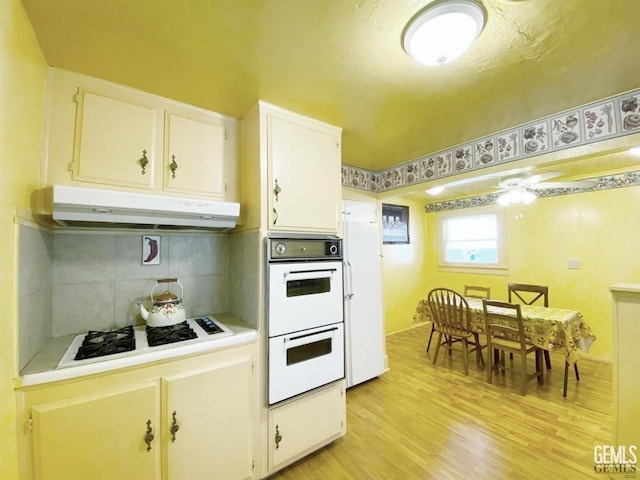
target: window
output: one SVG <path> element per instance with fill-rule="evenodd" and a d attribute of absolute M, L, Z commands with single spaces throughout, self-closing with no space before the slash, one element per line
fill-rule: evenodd
<path fill-rule="evenodd" d="M 451 212 L 440 214 L 438 219 L 439 235 L 439 264 L 444 267 L 461 267 L 467 269 L 506 269 L 506 245 L 502 212 L 492 207 L 477 209 L 472 213 Z"/>

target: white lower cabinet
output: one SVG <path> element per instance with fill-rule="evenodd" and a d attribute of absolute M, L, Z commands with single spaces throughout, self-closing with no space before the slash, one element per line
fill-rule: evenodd
<path fill-rule="evenodd" d="M 20 443 L 23 449 L 21 478 L 43 480 L 90 480 L 137 479 L 190 480 L 199 479 L 242 480 L 254 478 L 255 450 L 255 391 L 254 370 L 255 346 L 246 346 L 159 365 L 57 385 L 43 385 L 19 391 L 18 397 L 24 408 L 17 411 L 25 426 Z"/>
<path fill-rule="evenodd" d="M 254 437 L 253 420 L 253 380 L 251 359 L 238 357 L 227 363 L 197 372 L 187 372 L 163 378 L 163 417 L 170 423 L 164 428 L 162 445 L 166 447 L 163 468 L 170 480 L 219 479 L 247 479 L 252 477 L 252 468 Z"/>
<path fill-rule="evenodd" d="M 147 452 L 144 440 L 148 426 L 151 435 L 158 435 L 158 384 L 157 382 L 123 389 L 115 388 L 34 406 L 32 412 L 35 479 L 75 479 L 110 480 L 116 478 L 159 479 L 160 455 L 156 439 L 150 440 L 151 449 Z"/>
<path fill-rule="evenodd" d="M 271 409 L 269 413 L 268 467 L 270 474 L 312 452 L 338 438 L 346 433 L 346 408 L 345 385 L 343 380 L 330 386 L 305 396 L 299 397 L 290 402 Z"/>

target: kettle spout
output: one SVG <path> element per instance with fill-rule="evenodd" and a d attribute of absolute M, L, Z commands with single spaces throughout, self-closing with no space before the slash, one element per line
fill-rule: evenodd
<path fill-rule="evenodd" d="M 149 313 L 145 307 L 144 306 L 142 302 L 137 302 L 140 309 L 140 312 L 143 319 L 146 320 L 148 319 Z"/>

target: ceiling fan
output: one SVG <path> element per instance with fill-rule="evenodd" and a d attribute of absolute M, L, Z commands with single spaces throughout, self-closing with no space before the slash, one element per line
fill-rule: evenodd
<path fill-rule="evenodd" d="M 518 175 L 505 177 L 500 179 L 497 188 L 504 192 L 503 194 L 498 197 L 497 202 L 502 205 L 521 202 L 527 204 L 535 200 L 536 195 L 531 191 L 547 189 L 585 189 L 595 186 L 595 180 L 566 181 L 552 182 L 545 181 L 562 175 L 562 172 L 556 171 L 550 171 L 534 175 Z"/>

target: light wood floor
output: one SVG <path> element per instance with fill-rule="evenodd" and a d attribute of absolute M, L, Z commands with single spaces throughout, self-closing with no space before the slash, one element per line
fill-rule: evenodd
<path fill-rule="evenodd" d="M 456 350 L 450 358 L 442 348 L 437 363 L 432 365 L 433 343 L 430 354 L 424 351 L 430 327 L 425 325 L 386 337 L 390 370 L 379 378 L 347 390 L 347 435 L 301 461 L 274 475 L 272 479 L 293 480 L 389 479 L 394 480 L 425 479 L 559 479 L 604 478 L 593 471 L 593 445 L 611 443 L 612 365 L 587 359 L 579 361 L 581 381 L 576 383 L 574 372 L 570 370 L 568 397 L 562 398 L 563 356 L 552 352 L 552 370 L 546 372 L 544 387 L 530 380 L 527 396 L 518 394 L 519 377 L 509 372 L 491 385 L 487 383 L 485 371 L 476 364 L 474 354 L 470 355 L 469 377 L 463 374 L 461 352 Z"/>

